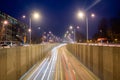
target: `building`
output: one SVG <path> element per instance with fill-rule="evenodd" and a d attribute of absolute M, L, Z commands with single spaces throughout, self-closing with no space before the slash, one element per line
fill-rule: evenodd
<path fill-rule="evenodd" d="M 0 11 L 0 41 L 15 41 L 19 43 L 24 43 L 22 42 L 26 43 L 27 42 L 26 38 L 27 39 L 28 32 L 27 34 L 28 26 L 27 25 L 23 23 L 12 17 L 5 13 Z M 6 23 L 4 22 L 7 21 Z"/>

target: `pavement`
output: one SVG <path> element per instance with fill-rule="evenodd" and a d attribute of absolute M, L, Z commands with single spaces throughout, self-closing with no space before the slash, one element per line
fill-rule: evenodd
<path fill-rule="evenodd" d="M 62 44 L 56 47 L 51 50 L 43 61 L 38 63 L 21 77 L 20 80 L 99 80 L 99 78 L 97 77 L 83 65 L 82 65 L 78 59 L 67 50 L 65 44 Z"/>

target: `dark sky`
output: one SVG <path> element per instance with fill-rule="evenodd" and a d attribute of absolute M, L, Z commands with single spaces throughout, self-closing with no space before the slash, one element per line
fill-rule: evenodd
<path fill-rule="evenodd" d="M 33 11 L 36 10 L 40 11 L 42 15 L 42 20 L 39 21 L 39 26 L 44 27 L 44 28 L 52 30 L 56 35 L 58 35 L 62 36 L 65 31 L 70 26 L 68 25 L 77 26 L 79 25 L 82 32 L 85 32 L 85 24 L 84 26 L 85 21 L 80 21 L 76 18 L 75 14 L 76 16 L 77 11 L 81 9 L 84 10 L 86 9 L 93 4 L 96 0 L 1 0 L 0 3 L 0 10 L 16 18 L 21 20 L 21 17 L 23 14 L 28 15 Z M 96 14 L 96 17 L 92 21 L 90 17 L 89 19 L 89 35 L 90 37 L 94 34 L 97 29 L 98 23 L 99 20 L 104 17 L 109 18 L 117 16 L 120 11 L 120 5 L 119 7 L 120 0 L 101 0 L 100 2 L 88 10 L 87 13 L 88 14 L 92 13 L 92 12 Z M 34 26 L 33 24 L 32 26 Z"/>

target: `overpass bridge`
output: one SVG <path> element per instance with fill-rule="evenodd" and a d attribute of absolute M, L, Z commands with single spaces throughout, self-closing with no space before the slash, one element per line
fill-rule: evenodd
<path fill-rule="evenodd" d="M 79 44 L 75 43 L 77 44 L 43 44 L 27 46 L 16 47 L 10 48 L 6 48 L 0 49 L 0 80 L 120 80 L 120 46 L 118 45 L 109 45 L 87 44 Z"/>

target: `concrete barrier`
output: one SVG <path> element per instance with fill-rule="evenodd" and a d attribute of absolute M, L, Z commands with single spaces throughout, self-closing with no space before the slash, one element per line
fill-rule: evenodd
<path fill-rule="evenodd" d="M 68 50 L 80 60 L 80 62 L 90 70 L 97 76 L 102 80 L 120 80 L 120 47 L 106 46 L 100 46 L 85 44 L 68 44 L 67 47 Z"/>
<path fill-rule="evenodd" d="M 7 48 L 0 49 L 0 80 L 17 80 L 27 71 L 35 64 L 39 61 L 43 59 L 49 50 L 53 47 L 57 45 L 58 44 L 50 44 L 48 45 L 35 45 L 24 47 Z"/>

